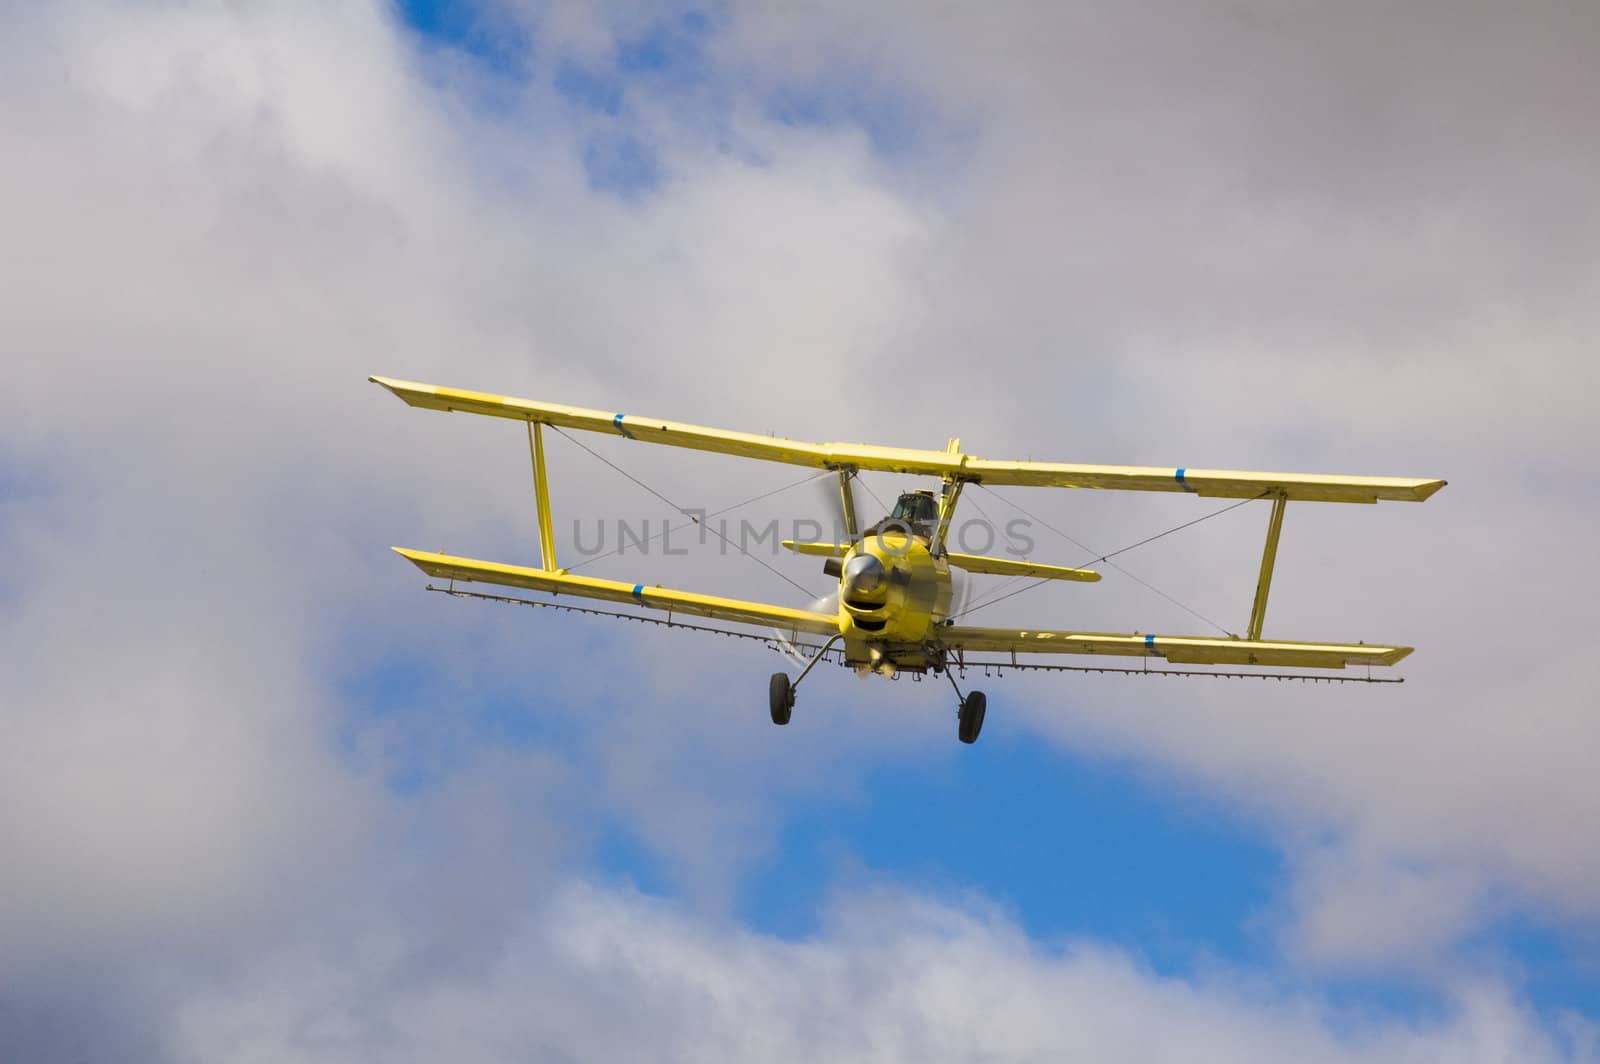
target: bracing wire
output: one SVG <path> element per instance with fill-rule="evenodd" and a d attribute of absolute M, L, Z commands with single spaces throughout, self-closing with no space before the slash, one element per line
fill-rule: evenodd
<path fill-rule="evenodd" d="M 1265 495 L 1245 499 L 1160 532 L 1113 551 L 1096 555 L 1093 549 L 1020 505 L 981 484 L 976 484 L 990 495 L 1040 524 L 1044 527 L 1094 556 L 1078 564 L 1078 568 L 1104 563 L 1175 605 L 1227 635 L 1235 635 L 1224 626 L 1144 580 L 1110 559 L 1175 533 L 1220 516 L 1251 502 L 1257 501 Z M 1051 582 L 1046 577 L 1000 594 L 994 594 L 968 607 L 953 620 Z"/>
<path fill-rule="evenodd" d="M 824 471 L 722 508 L 699 516 L 690 516 L 689 520 L 646 537 L 644 542 L 648 544 L 658 538 L 665 539 L 675 532 L 681 531 L 701 523 L 702 517 L 706 520 L 723 516 L 753 504 L 799 487 L 835 475 L 830 471 Z M 611 550 L 591 557 L 573 566 L 568 567 L 569 572 L 585 567 L 603 559 L 620 554 L 623 548 L 619 546 Z"/>
<path fill-rule="evenodd" d="M 724 533 L 703 523 L 688 509 L 680 506 L 661 493 L 555 425 L 550 425 L 554 431 L 647 492 L 695 524 L 708 528 L 726 544 L 757 563 L 807 596 L 811 595 L 812 591 L 748 550 L 741 544 L 736 544 Z"/>
<path fill-rule="evenodd" d="M 852 479 L 854 483 L 858 484 L 872 497 L 874 501 L 879 507 L 881 512 L 887 515 L 891 509 L 872 489 L 864 478 L 857 474 Z"/>

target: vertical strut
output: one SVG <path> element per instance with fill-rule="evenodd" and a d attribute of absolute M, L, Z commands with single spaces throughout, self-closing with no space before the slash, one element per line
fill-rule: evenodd
<path fill-rule="evenodd" d="M 938 524 L 930 543 L 930 553 L 937 557 L 946 553 L 946 540 L 964 482 L 960 477 L 947 477 L 943 481 L 939 504 Z M 960 438 L 950 438 L 947 444 L 947 454 L 960 455 Z"/>
<path fill-rule="evenodd" d="M 945 481 L 943 490 L 941 494 L 938 526 L 930 544 L 930 552 L 937 557 L 946 553 L 946 539 L 965 480 L 950 479 Z"/>
<path fill-rule="evenodd" d="M 855 474 L 854 470 L 840 469 L 838 473 L 842 505 L 842 513 L 845 526 L 844 531 L 852 544 L 859 537 L 859 529 L 855 508 L 853 491 L 851 485 L 851 479 Z"/>
<path fill-rule="evenodd" d="M 1247 638 L 1252 641 L 1260 639 L 1275 562 L 1287 498 L 1280 494 L 1273 502 L 1258 581 L 1247 631 Z"/>
<path fill-rule="evenodd" d="M 542 441 L 542 424 L 529 420 L 528 427 L 538 518 L 542 564 L 546 571 L 557 571 L 552 517 L 549 496 L 545 457 Z"/>

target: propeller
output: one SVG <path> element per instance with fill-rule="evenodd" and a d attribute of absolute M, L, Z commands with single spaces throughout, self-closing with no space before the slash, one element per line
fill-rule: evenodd
<path fill-rule="evenodd" d="M 971 598 L 972 581 L 964 570 L 952 566 L 950 573 L 952 584 L 951 604 L 949 618 L 959 618 L 967 607 Z"/>
<path fill-rule="evenodd" d="M 844 480 L 834 477 L 820 478 L 814 482 L 814 488 L 820 495 L 819 511 L 826 516 L 829 526 L 823 529 L 822 538 L 835 543 L 853 543 L 860 534 L 859 514 L 852 476 Z M 808 663 L 810 656 L 801 650 L 784 630 L 772 629 L 779 649 L 799 667 Z M 815 612 L 836 615 L 839 607 L 839 592 L 836 584 L 828 593 L 813 600 L 807 608 Z"/>
<path fill-rule="evenodd" d="M 814 482 L 814 489 L 821 494 L 819 510 L 831 519 L 832 527 L 824 531 L 825 541 L 853 545 L 861 536 L 860 512 L 855 491 L 855 479 L 853 475 L 847 478 L 822 478 Z M 952 588 L 949 617 L 955 618 L 965 611 L 972 596 L 972 580 L 962 568 L 952 566 L 949 570 Z M 805 666 L 809 661 L 809 656 L 791 640 L 787 632 L 773 628 L 774 639 L 781 652 L 798 666 Z M 837 584 L 830 592 L 813 600 L 807 609 L 835 616 L 839 608 L 839 590 Z M 830 559 L 830 564 L 838 566 L 837 560 Z"/>
<path fill-rule="evenodd" d="M 810 661 L 811 655 L 798 646 L 791 640 L 789 631 L 772 628 L 774 638 L 781 652 L 795 664 L 802 667 Z M 834 616 L 838 614 L 838 591 L 836 589 L 813 600 L 807 608 L 812 611 Z"/>
<path fill-rule="evenodd" d="M 826 515 L 830 524 L 825 533 L 835 542 L 852 543 L 859 537 L 861 528 L 860 511 L 855 490 L 855 478 L 854 474 L 842 482 L 836 477 L 815 480 L 813 487 L 820 497 L 819 511 Z"/>

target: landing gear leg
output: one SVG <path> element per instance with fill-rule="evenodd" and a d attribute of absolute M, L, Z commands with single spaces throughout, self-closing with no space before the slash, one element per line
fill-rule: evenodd
<path fill-rule="evenodd" d="M 838 640 L 842 638 L 842 634 L 835 634 L 819 649 L 802 670 L 798 677 L 791 683 L 785 673 L 780 672 L 772 674 L 769 685 L 769 708 L 772 721 L 775 725 L 784 726 L 790 721 L 795 700 L 795 692 L 799 684 L 811 670 L 826 654 Z"/>
<path fill-rule="evenodd" d="M 982 729 L 986 711 L 986 697 L 982 691 L 973 691 L 963 697 L 952 671 L 947 667 L 945 672 L 958 697 L 958 737 L 962 743 L 969 745 L 976 742 Z"/>

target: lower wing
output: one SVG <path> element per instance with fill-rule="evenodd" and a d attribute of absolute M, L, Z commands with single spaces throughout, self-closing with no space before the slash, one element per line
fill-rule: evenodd
<path fill-rule="evenodd" d="M 811 634 L 834 635 L 840 631 L 837 616 L 806 610 L 652 586 L 574 575 L 561 571 L 544 570 L 395 547 L 395 551 L 431 576 L 454 581 L 478 582 L 635 605 L 682 614 Z"/>
<path fill-rule="evenodd" d="M 1412 652 L 1412 648 L 1395 646 L 1272 641 L 1137 634 L 1090 633 L 951 626 L 940 635 L 946 647 L 963 652 L 993 652 L 1071 654 L 1162 658 L 1174 664 L 1215 665 L 1248 665 L 1339 669 L 1349 665 L 1393 665 Z"/>

